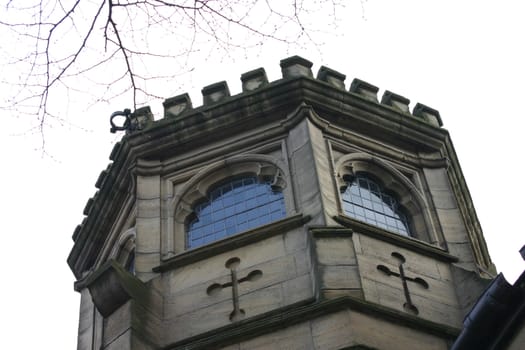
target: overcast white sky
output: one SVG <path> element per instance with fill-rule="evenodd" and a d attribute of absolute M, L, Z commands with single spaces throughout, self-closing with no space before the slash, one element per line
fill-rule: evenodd
<path fill-rule="evenodd" d="M 206 57 L 195 61 L 193 72 L 172 83 L 165 98 L 189 91 L 195 107 L 201 104 L 200 90 L 203 86 L 226 79 L 233 95 L 241 91 L 240 74 L 264 66 L 270 80 L 280 79 L 279 59 L 297 54 L 314 62 L 314 75 L 322 64 L 347 75 L 347 88 L 354 76 L 380 87 L 380 94 L 387 89 L 409 98 L 412 107 L 419 101 L 440 111 L 445 128 L 449 130 L 462 166 L 493 260 L 511 283 L 525 268 L 517 250 L 525 243 L 525 231 L 523 227 L 525 190 L 522 181 L 525 117 L 523 109 L 525 72 L 524 29 L 525 8 L 522 1 L 407 1 L 370 0 L 348 2 L 347 12 L 337 14 L 345 20 L 337 37 L 327 36 L 321 49 L 289 49 L 273 44 L 265 46 L 258 52 L 232 54 L 235 60 Z M 73 244 L 71 237 L 75 226 L 81 222 L 84 205 L 95 192 L 94 185 L 100 171 L 106 167 L 112 146 L 120 137 L 109 133 L 109 114 L 132 105 L 132 101 L 120 99 L 87 107 L 85 101 L 71 100 L 64 96 L 57 102 L 69 105 L 68 123 L 45 130 L 47 157 L 34 149 L 39 147 L 40 137 L 29 132 L 19 134 L 26 124 L 24 118 L 14 114 L 3 116 L 4 125 L 0 130 L 2 169 L 2 252 L 0 259 L 2 282 L 0 305 L 3 327 L 1 344 L 6 348 L 29 349 L 72 349 L 76 347 L 79 296 L 73 289 L 74 278 L 65 261 Z M 151 106 L 158 119 L 163 113 L 159 103 Z M 326 19 L 317 18 L 321 27 Z"/>

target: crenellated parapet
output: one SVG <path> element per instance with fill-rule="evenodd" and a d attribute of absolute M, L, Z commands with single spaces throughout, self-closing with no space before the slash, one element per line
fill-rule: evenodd
<path fill-rule="evenodd" d="M 399 348 L 421 349 L 432 343 L 434 349 L 447 349 L 459 333 L 462 321 L 494 270 L 448 131 L 443 126 L 438 111 L 420 103 L 411 106 L 408 98 L 355 78 L 348 85 L 344 74 L 322 65 L 315 75 L 310 61 L 295 55 L 280 62 L 282 77 L 270 82 L 263 67 L 241 74 L 242 91 L 234 95 L 225 80 L 202 87 L 202 105 L 195 107 L 188 93 L 165 99 L 163 117 L 155 120 L 149 107 L 115 112 L 110 116 L 111 132 L 125 131 L 112 150 L 109 164 L 96 179 L 94 196 L 85 203 L 83 220 L 73 233 L 74 244 L 67 261 L 77 279 L 73 287 L 81 293 L 79 349 L 125 349 L 294 348 L 390 348 L 394 337 Z"/>
<path fill-rule="evenodd" d="M 327 84 L 350 95 L 356 96 L 401 113 L 407 117 L 417 118 L 435 127 L 442 127 L 442 123 L 439 111 L 418 102 L 410 113 L 410 99 L 386 89 L 379 103 L 378 95 L 379 88 L 355 77 L 347 88 L 345 84 L 346 75 L 325 66 L 320 67 L 315 78 L 312 72 L 312 62 L 298 56 L 293 56 L 280 61 L 282 78 L 275 81 L 269 82 L 264 68 L 259 68 L 242 74 L 240 79 L 242 84 L 242 93 L 231 96 L 228 84 L 225 80 L 206 86 L 202 90 L 203 105 L 194 107 L 190 96 L 186 93 L 166 99 L 163 103 L 164 109 L 164 118 L 176 118 L 206 109 L 217 104 L 240 98 L 244 95 L 276 85 L 283 81 L 294 79 L 309 79 Z M 141 118 L 135 124 L 139 126 L 131 132 L 136 132 L 154 124 L 151 117 L 151 112 L 148 107 L 143 107 L 132 114 L 132 119 Z"/>
<path fill-rule="evenodd" d="M 455 161 L 454 151 L 448 143 L 448 132 L 442 128 L 443 123 L 437 110 L 417 102 L 412 109 L 408 98 L 388 90 L 378 97 L 379 87 L 354 77 L 350 84 L 345 83 L 346 75 L 322 65 L 315 76 L 312 71 L 312 62 L 298 56 L 293 56 L 280 61 L 282 78 L 269 82 L 265 69 L 260 68 L 241 74 L 242 93 L 231 95 L 227 81 L 222 81 L 205 86 L 201 91 L 203 104 L 195 107 L 188 93 L 168 98 L 163 102 L 164 116 L 155 120 L 149 107 L 142 107 L 131 113 L 127 122 L 131 126 L 121 140 L 115 144 L 110 156 L 111 164 L 101 172 L 96 182 L 97 193 L 87 201 L 83 212 L 86 217 L 74 231 L 73 238 L 75 245 L 68 260 L 77 277 L 96 263 L 94 256 L 100 253 L 105 237 L 111 229 L 110 218 L 119 214 L 115 211 L 118 205 L 108 205 L 118 199 L 123 206 L 126 196 L 134 192 L 133 173 L 148 171 L 138 165 L 137 159 L 148 159 L 154 153 L 170 154 L 187 151 L 241 133 L 263 127 L 268 127 L 264 138 L 289 128 L 301 118 L 306 116 L 329 134 L 339 136 L 342 129 L 375 135 L 391 142 L 403 142 L 430 154 L 441 153 Z M 251 136 L 253 140 L 261 136 L 254 130 Z M 407 154 L 402 154 L 404 160 L 410 159 Z M 400 156 L 393 152 L 392 157 Z"/>

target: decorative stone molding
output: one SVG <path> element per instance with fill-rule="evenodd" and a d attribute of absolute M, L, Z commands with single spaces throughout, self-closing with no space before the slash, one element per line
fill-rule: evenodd
<path fill-rule="evenodd" d="M 234 177 L 242 175 L 251 175 L 255 176 L 262 181 L 271 181 L 271 185 L 274 190 L 285 190 L 287 183 L 287 176 L 283 169 L 285 169 L 284 164 L 271 156 L 252 154 L 246 154 L 229 158 L 212 164 L 201 170 L 185 183 L 183 187 L 176 193 L 171 202 L 168 210 L 174 213 L 173 218 L 173 232 L 169 233 L 167 238 L 163 233 L 163 258 L 168 258 L 183 251 L 186 246 L 185 238 L 186 224 L 188 217 L 192 214 L 194 205 L 198 202 L 206 198 L 211 188 L 219 182 Z"/>
<path fill-rule="evenodd" d="M 277 309 L 261 315 L 245 320 L 240 324 L 232 324 L 198 335 L 188 338 L 176 343 L 169 344 L 164 348 L 172 350 L 198 350 L 213 348 L 219 344 L 223 347 L 244 340 L 249 335 L 257 334 L 262 335 L 322 316 L 343 310 L 350 312 L 362 313 L 403 325 L 414 330 L 419 330 L 442 337 L 451 341 L 456 338 L 460 330 L 454 327 L 426 320 L 419 317 L 402 312 L 360 299 L 348 296 L 338 298 L 305 302 Z M 357 344 L 349 349 L 374 350 L 368 347 Z"/>
<path fill-rule="evenodd" d="M 121 264 L 123 267 L 127 268 L 131 258 L 134 253 L 136 236 L 136 231 L 135 226 L 123 232 L 121 235 L 120 235 L 111 252 L 108 258 L 114 260 Z"/>

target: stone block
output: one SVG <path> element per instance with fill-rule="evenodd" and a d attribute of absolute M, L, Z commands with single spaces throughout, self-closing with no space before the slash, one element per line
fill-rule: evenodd
<path fill-rule="evenodd" d="M 444 125 L 443 124 L 440 116 L 439 111 L 436 110 L 420 103 L 417 103 L 414 108 L 413 111 L 413 115 L 417 117 L 419 117 L 426 121 L 430 124 L 436 127 L 440 127 Z"/>
<path fill-rule="evenodd" d="M 290 161 L 292 170 L 291 177 L 295 177 L 294 188 L 296 194 L 295 203 L 298 212 L 300 212 L 311 217 L 310 225 L 325 224 L 324 214 L 321 195 L 322 196 L 319 186 L 316 161 L 309 134 L 310 132 L 309 121 L 306 119 L 297 126 L 290 134 L 289 140 L 293 149 L 289 152 L 291 156 Z M 314 169 L 311 165 L 315 165 Z"/>
<path fill-rule="evenodd" d="M 352 239 L 350 236 L 343 238 L 336 237 L 324 238 L 319 238 L 315 239 L 315 245 L 318 262 L 324 265 L 354 265 L 357 263 L 356 259 Z"/>
<path fill-rule="evenodd" d="M 370 302 L 376 303 L 379 304 L 379 298 L 378 283 L 373 279 L 367 278 L 366 276 L 362 276 L 361 278 L 362 288 L 364 299 Z"/>
<path fill-rule="evenodd" d="M 175 118 L 183 113 L 192 109 L 192 103 L 189 95 L 186 93 L 177 96 L 166 99 L 163 103 L 164 109 L 164 118 Z"/>
<path fill-rule="evenodd" d="M 145 273 L 149 276 L 157 276 L 158 274 L 152 272 L 152 268 L 158 266 L 160 263 L 160 253 L 143 253 L 137 251 L 135 259 L 135 270 L 137 277 L 142 276 L 146 276 Z M 140 279 L 144 281 L 144 278 L 140 277 Z"/>
<path fill-rule="evenodd" d="M 287 139 L 287 144 L 289 149 L 288 151 L 288 155 L 291 159 L 294 157 L 294 153 L 299 150 L 302 149 L 309 144 L 310 138 L 308 128 L 308 124 L 306 121 L 302 121 L 295 127 L 291 130 Z"/>
<path fill-rule="evenodd" d="M 443 190 L 431 190 L 430 193 L 434 204 L 437 209 L 453 209 L 457 208 L 457 203 L 455 198 L 452 192 L 451 191 Z"/>
<path fill-rule="evenodd" d="M 362 289 L 358 288 L 360 289 L 323 289 L 322 292 L 322 296 L 327 299 L 331 299 L 348 296 L 353 298 L 360 299 L 364 299 L 364 295 Z"/>
<path fill-rule="evenodd" d="M 85 206 L 83 210 L 83 215 L 89 215 L 90 212 L 92 208 L 95 201 L 95 199 L 98 193 L 98 190 L 94 197 L 88 199 Z"/>
<path fill-rule="evenodd" d="M 241 75 L 242 87 L 242 92 L 252 91 L 265 86 L 268 84 L 268 79 L 264 68 L 260 68 L 247 72 Z"/>
<path fill-rule="evenodd" d="M 219 327 L 231 324 L 230 315 L 233 310 L 233 303 L 231 299 L 231 292 L 223 291 L 230 295 L 230 298 L 221 302 L 180 315 L 176 317 L 167 318 L 167 327 L 172 330 L 166 336 L 167 343 L 178 341 Z M 278 284 L 243 295 L 239 297 L 239 306 L 244 312 L 246 318 L 254 316 L 271 310 L 280 306 L 283 300 L 281 286 Z"/>
<path fill-rule="evenodd" d="M 386 90 L 383 95 L 381 100 L 381 104 L 384 104 L 392 107 L 397 110 L 405 113 L 409 113 L 409 106 L 410 100 L 400 95 L 394 93 L 390 91 Z"/>
<path fill-rule="evenodd" d="M 323 349 L 327 350 L 332 349 L 341 349 L 347 346 L 354 345 L 352 338 L 354 331 L 350 323 L 350 311 L 345 310 L 339 312 L 317 318 L 311 322 L 311 330 L 315 349 Z"/>
<path fill-rule="evenodd" d="M 197 278 L 203 282 L 196 284 L 196 279 L 192 279 L 190 275 L 184 283 L 180 278 L 178 284 L 174 284 L 173 280 L 170 281 L 171 286 L 171 291 L 178 291 L 166 298 L 167 308 L 166 313 L 168 317 L 177 315 L 188 312 L 197 307 L 207 307 L 213 304 L 227 300 L 231 300 L 231 287 L 225 287 L 218 293 L 211 295 L 207 295 L 207 289 L 213 284 L 217 284 L 224 285 L 231 282 L 231 275 L 229 270 L 225 268 L 223 263 L 219 269 L 215 268 L 207 268 L 205 276 Z M 262 275 L 257 281 L 248 281 L 239 284 L 238 290 L 239 296 L 273 285 L 280 284 L 296 277 L 295 264 L 293 256 L 287 256 L 279 258 L 253 266 L 244 267 L 241 259 L 241 264 L 236 272 L 239 279 L 247 276 L 251 271 L 260 270 Z"/>
<path fill-rule="evenodd" d="M 436 266 L 437 266 L 441 281 L 448 281 L 446 282 L 453 281 L 453 279 L 451 269 L 452 265 L 445 263 L 440 262 L 436 262 Z"/>
<path fill-rule="evenodd" d="M 358 263 L 361 275 L 370 278 L 372 278 L 385 275 L 382 272 L 377 270 L 377 265 L 384 265 L 393 271 L 398 271 L 398 260 L 392 257 L 392 252 L 400 253 L 407 260 L 403 265 L 405 272 L 425 278 L 428 277 L 434 279 L 439 280 L 441 276 L 434 259 L 426 257 L 398 247 L 388 246 L 382 249 L 380 254 L 376 255 L 369 254 L 357 255 Z M 367 247 L 371 250 L 381 245 L 371 245 Z"/>
<path fill-rule="evenodd" d="M 363 346 L 364 348 L 398 350 L 422 350 L 420 349 L 442 350 L 449 349 L 445 340 L 433 335 L 424 333 L 412 328 L 405 327 L 401 324 L 394 323 L 382 320 L 369 315 L 358 312 L 345 310 L 333 314 L 318 318 L 311 322 L 315 349 L 325 349 L 329 350 Z"/>
<path fill-rule="evenodd" d="M 305 300 L 314 296 L 314 290 L 313 286 L 312 275 L 308 274 L 304 274 L 304 275 L 282 282 L 283 298 L 283 304 L 286 305 L 292 304 L 301 301 Z"/>
<path fill-rule="evenodd" d="M 159 198 L 155 198 L 151 199 L 137 199 L 137 217 L 144 218 L 160 218 L 160 209 L 161 203 Z"/>
<path fill-rule="evenodd" d="M 395 350 L 443 350 L 448 349 L 447 342 L 443 339 L 431 334 L 425 333 L 412 328 L 405 327 L 401 324 L 381 320 L 369 315 L 357 312 L 352 312 L 349 316 L 352 330 L 351 331 L 354 345 L 365 345 L 371 348 Z"/>
<path fill-rule="evenodd" d="M 165 319 L 170 323 L 169 328 L 184 327 L 184 332 L 174 334 L 171 341 L 177 341 L 189 336 L 197 334 L 222 326 L 230 324 L 230 315 L 233 310 L 232 288 L 230 284 L 232 279 L 230 270 L 225 267 L 223 260 L 219 266 L 211 266 L 206 260 L 197 265 L 193 264 L 188 266 L 188 271 L 206 272 L 194 279 L 190 272 L 184 280 L 181 273 L 177 277 L 178 283 L 174 283 L 174 279 L 169 281 L 172 294 L 167 297 L 164 304 Z M 236 270 L 237 280 L 241 281 L 238 286 L 239 307 L 245 311 L 245 317 L 250 317 L 273 310 L 280 307 L 313 298 L 314 294 L 312 276 L 308 273 L 298 276 L 296 269 L 296 257 L 300 252 L 294 255 L 286 255 L 256 264 L 244 263 L 242 259 Z M 255 271 L 259 271 L 260 275 L 257 279 L 244 279 Z M 215 257 L 210 259 L 215 261 Z"/>
<path fill-rule="evenodd" d="M 460 261 L 456 264 L 468 270 L 478 270 L 474 257 L 471 244 L 467 242 L 461 243 L 448 242 L 447 245 L 450 254 L 456 256 Z"/>
<path fill-rule="evenodd" d="M 267 334 L 240 343 L 240 350 L 261 350 L 265 349 L 286 350 L 297 350 L 314 349 L 309 322 L 305 322 L 300 324 L 292 326 Z"/>
<path fill-rule="evenodd" d="M 213 84 L 207 86 L 202 89 L 203 101 L 203 105 L 209 105 L 220 102 L 230 96 L 230 92 L 226 81 L 222 81 L 217 83 Z"/>
<path fill-rule="evenodd" d="M 80 299 L 80 312 L 78 329 L 77 348 L 79 350 L 91 350 L 95 346 L 93 336 L 95 332 L 94 325 L 95 327 L 95 307 L 88 289 L 85 288 L 80 291 L 81 298 Z"/>
<path fill-rule="evenodd" d="M 160 198 L 160 176 L 147 176 L 137 175 L 137 199 L 147 199 Z"/>
<path fill-rule="evenodd" d="M 305 231 L 303 227 L 302 227 L 291 230 L 283 235 L 284 241 L 285 250 L 287 253 L 291 253 L 302 250 L 306 249 L 307 245 L 308 235 Z"/>
<path fill-rule="evenodd" d="M 130 115 L 130 125 L 128 129 L 126 129 L 126 134 L 128 134 L 143 130 L 149 126 L 154 122 L 154 117 L 149 106 L 145 106 L 137 109 Z"/>
<path fill-rule="evenodd" d="M 210 281 L 210 279 L 228 275 L 229 271 L 225 267 L 225 262 L 230 258 L 235 257 L 239 258 L 241 262 L 239 268 L 240 270 L 260 268 L 258 266 L 263 263 L 286 255 L 282 236 L 277 235 L 255 243 L 245 247 L 211 257 L 205 260 L 198 261 L 192 264 L 178 268 L 169 272 L 167 277 L 169 288 L 169 293 L 174 294 L 184 289 L 197 284 Z M 288 257 L 288 259 L 293 259 L 293 257 Z M 293 271 L 296 271 L 294 266 Z"/>
<path fill-rule="evenodd" d="M 160 253 L 160 218 L 152 217 L 154 218 L 148 218 L 138 217 L 136 221 L 136 251 L 143 253 Z"/>
<path fill-rule="evenodd" d="M 406 261 L 404 267 L 407 271 L 431 277 L 435 279 L 440 279 L 441 276 L 437 267 L 435 259 L 412 251 L 408 249 L 399 247 L 367 236 L 354 233 L 354 236 L 359 236 L 362 250 L 362 253 L 357 255 L 359 265 L 366 264 L 374 265 L 375 264 L 390 264 L 394 265 L 397 264 L 397 260 L 391 256 L 393 252 L 399 253 L 405 257 Z"/>
<path fill-rule="evenodd" d="M 344 90 L 345 88 L 344 80 L 347 79 L 345 75 L 329 68 L 324 66 L 321 66 L 318 72 L 317 77 L 318 80 L 324 81 L 337 88 L 342 89 Z"/>
<path fill-rule="evenodd" d="M 72 236 L 73 241 L 76 241 L 81 231 L 82 227 L 82 225 L 77 225 L 75 228 L 75 229 Z M 85 221 L 85 218 L 84 219 Z"/>
<path fill-rule="evenodd" d="M 120 335 L 120 336 L 109 343 L 102 349 L 106 350 L 132 350 L 131 343 L 132 334 L 131 336 L 131 330 L 127 330 L 127 331 L 121 334 Z"/>
<path fill-rule="evenodd" d="M 111 343 L 115 342 L 118 338 L 124 334 L 130 329 L 131 325 L 131 306 L 133 302 L 129 301 L 117 309 L 114 313 L 105 318 L 104 326 L 103 339 L 103 345 L 106 346 Z"/>
<path fill-rule="evenodd" d="M 312 268 L 312 264 L 311 260 L 312 258 L 308 250 L 304 250 L 300 251 L 297 251 L 293 253 L 293 255 L 295 263 L 295 267 L 297 275 L 301 275 L 310 272 Z"/>
<path fill-rule="evenodd" d="M 358 94 L 364 98 L 371 101 L 376 102 L 378 102 L 377 92 L 379 91 L 379 88 L 373 85 L 359 79 L 355 78 L 354 78 L 351 84 L 349 91 Z"/>
<path fill-rule="evenodd" d="M 448 191 L 448 192 L 452 193 L 452 192 L 446 169 L 442 168 L 431 169 L 429 168 L 424 168 L 423 170 L 424 176 L 426 180 L 431 191 L 436 190 Z"/>
<path fill-rule="evenodd" d="M 100 173 L 95 184 L 96 189 L 100 189 L 103 185 L 109 173 L 111 167 L 111 163 L 110 163 L 107 168 Z"/>
<path fill-rule="evenodd" d="M 323 289 L 357 289 L 361 288 L 360 276 L 359 275 L 359 270 L 357 266 L 320 266 L 319 268 L 321 276 L 322 286 Z"/>
<path fill-rule="evenodd" d="M 444 237 L 448 244 L 453 243 L 463 243 L 468 241 L 467 231 L 464 223 L 460 213 L 458 209 L 436 209 L 437 216 L 441 225 Z"/>
<path fill-rule="evenodd" d="M 313 76 L 311 69 L 313 63 L 301 57 L 297 56 L 293 56 L 282 60 L 281 59 L 280 64 L 283 78 L 290 78 L 301 77 L 301 76 L 305 77 L 312 78 Z"/>

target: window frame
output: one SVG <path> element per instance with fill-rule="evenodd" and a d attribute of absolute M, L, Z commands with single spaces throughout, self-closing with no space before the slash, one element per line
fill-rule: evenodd
<path fill-rule="evenodd" d="M 399 202 L 398 196 L 383 185 L 379 179 L 375 178 L 372 174 L 365 172 L 360 172 L 353 175 L 345 175 L 343 179 L 347 185 L 340 188 L 343 214 L 351 218 L 403 236 L 410 237 L 414 236 L 411 218 L 407 211 Z M 365 204 L 360 204 L 356 201 L 352 201 L 353 195 L 349 193 L 348 199 L 344 198 L 349 188 L 353 187 L 355 182 L 360 194 L 355 198 L 363 201 L 368 200 L 361 195 L 362 188 L 361 180 L 367 181 L 367 185 L 372 184 L 378 186 L 375 195 L 379 194 L 380 198 L 384 196 L 389 196 L 397 208 L 391 206 L 383 200 L 379 204 L 383 207 L 378 209 L 374 206 L 379 202 L 372 199 L 368 199 L 370 200 L 372 207 Z M 363 218 L 359 218 L 357 213 L 351 214 L 344 208 L 346 203 L 362 208 L 364 213 Z M 383 227 L 379 219 L 376 219 L 379 214 L 384 220 L 384 226 L 393 226 L 393 224 L 388 225 L 388 217 L 395 222 L 397 227 L 397 221 L 402 224 L 404 233 L 399 228 Z M 375 219 L 373 219 L 374 223 L 367 220 L 367 211 L 373 212 Z M 385 207 L 391 210 L 392 214 L 384 213 L 380 210 Z M 374 192 L 367 189 L 366 187 L 365 191 L 370 192 Z"/>
<path fill-rule="evenodd" d="M 342 194 L 341 190 L 345 189 L 347 185 L 346 178 L 354 176 L 359 173 L 366 173 L 381 184 L 386 191 L 394 194 L 397 198 L 399 203 L 404 209 L 410 224 L 411 235 L 406 237 L 414 239 L 418 239 L 436 245 L 441 245 L 440 241 L 437 237 L 435 228 L 432 222 L 430 215 L 429 207 L 424 197 L 416 186 L 406 176 L 393 166 L 377 157 L 365 153 L 357 152 L 344 155 L 339 158 L 334 166 L 335 167 L 339 212 L 339 214 L 352 220 L 359 220 L 345 214 L 343 207 Z M 384 231 L 391 232 L 397 235 L 403 236 L 399 234 L 371 224 L 367 224 Z"/>
<path fill-rule="evenodd" d="M 266 179 L 271 179 L 271 186 L 283 192 L 286 214 L 283 219 L 295 215 L 296 213 L 291 186 L 287 186 L 290 182 L 289 174 L 285 162 L 270 155 L 256 154 L 244 154 L 231 157 L 211 164 L 193 172 L 184 182 L 178 185 L 172 184 L 175 192 L 168 205 L 168 220 L 165 226 L 166 232 L 162 237 L 161 247 L 162 255 L 161 259 L 165 260 L 187 251 L 186 236 L 186 225 L 188 218 L 192 213 L 195 204 L 205 199 L 211 188 L 219 183 L 241 175 L 251 175 L 261 180 Z"/>
<path fill-rule="evenodd" d="M 257 177 L 252 174 L 242 174 L 219 181 L 211 186 L 205 199 L 194 203 L 192 214 L 188 215 L 186 219 L 185 241 L 186 249 L 194 249 L 237 234 L 280 220 L 286 217 L 286 207 L 284 201 L 284 194 L 281 187 L 272 185 L 273 179 L 269 177 Z M 204 208 L 209 207 L 211 217 L 215 211 L 212 207 L 224 198 L 223 194 L 213 199 L 213 193 L 218 190 L 228 185 L 232 186 L 241 180 L 242 184 L 238 189 L 246 188 L 254 184 L 262 185 L 268 188 L 264 189 L 267 194 L 269 191 L 280 193 L 279 198 L 268 201 L 247 209 L 245 215 L 260 207 L 268 208 L 276 201 L 282 202 L 282 207 L 278 210 L 285 214 L 275 219 L 270 218 L 272 213 L 268 213 L 270 217 L 262 223 L 250 225 L 247 220 L 244 226 L 237 222 L 234 225 L 235 230 L 231 232 L 225 231 L 220 237 L 216 231 L 206 236 L 212 236 L 211 240 L 193 245 L 190 240 L 191 236 L 190 227 L 197 217 L 197 207 L 207 204 Z M 243 212 L 237 212 L 233 207 L 241 203 L 236 198 L 237 195 L 233 193 L 236 189 L 232 187 L 230 191 L 234 201 L 231 207 L 233 211 L 232 215 L 215 220 L 211 220 L 209 225 L 215 225 L 232 218 L 236 221 Z M 244 183 L 253 179 L 253 183 Z M 261 186 L 254 186 L 260 190 Z M 258 215 L 255 219 L 261 219 Z M 257 197 L 249 198 L 255 200 Z M 240 191 L 247 191 L 245 189 Z"/>

